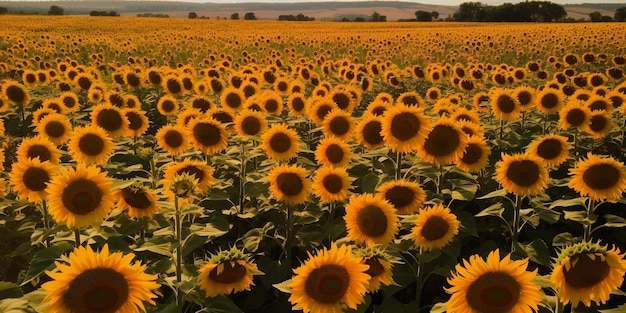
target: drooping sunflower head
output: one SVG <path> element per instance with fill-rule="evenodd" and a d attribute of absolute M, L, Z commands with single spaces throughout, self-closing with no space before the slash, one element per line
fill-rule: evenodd
<path fill-rule="evenodd" d="M 331 248 L 318 251 L 314 256 L 310 254 L 304 264 L 294 270 L 295 275 L 288 284 L 291 294 L 289 298 L 294 310 L 301 310 L 305 313 L 316 312 L 341 312 L 343 306 L 354 309 L 364 301 L 364 296 L 368 288 L 368 282 L 371 276 L 366 273 L 369 266 L 361 262 L 361 258 L 354 257 L 350 246 L 344 245 L 339 247 L 333 242 Z"/>
<path fill-rule="evenodd" d="M 431 207 L 422 209 L 418 213 L 416 222 L 411 234 L 411 237 L 419 248 L 428 251 L 442 248 L 449 244 L 459 232 L 460 223 L 454 214 L 449 209 L 440 204 Z"/>
<path fill-rule="evenodd" d="M 42 162 L 37 158 L 26 158 L 20 160 L 12 165 L 11 170 L 9 174 L 10 182 L 19 198 L 27 200 L 31 202 L 40 202 L 46 198 L 47 194 L 48 184 L 51 178 L 56 172 L 57 166 L 47 161 Z M 1 157 L 3 160 L 4 156 Z"/>
<path fill-rule="evenodd" d="M 346 142 L 351 140 L 354 135 L 355 129 L 355 122 L 349 113 L 340 109 L 336 109 L 329 112 L 326 116 L 322 124 L 323 132 L 326 137 L 335 137 Z"/>
<path fill-rule="evenodd" d="M 135 254 L 124 255 L 120 252 L 109 253 L 108 245 L 105 245 L 100 252 L 94 252 L 90 246 L 77 248 L 67 257 L 63 257 L 63 262 L 55 262 L 57 270 L 45 272 L 53 279 L 41 286 L 47 293 L 43 301 L 47 305 L 43 312 L 49 313 L 54 312 L 134 312 L 145 311 L 144 302 L 154 305 L 153 298 L 158 297 L 152 292 L 161 286 L 156 282 L 157 276 L 145 273 L 145 266 L 137 262 L 132 262 Z"/>
<path fill-rule="evenodd" d="M 566 137 L 552 134 L 542 136 L 534 140 L 527 148 L 527 153 L 537 156 L 544 160 L 545 164 L 549 167 L 559 166 L 561 164 L 566 161 L 566 160 L 569 155 L 569 150 L 571 146 Z"/>
<path fill-rule="evenodd" d="M 369 268 L 365 273 L 370 276 L 368 287 L 368 292 L 375 292 L 380 289 L 381 285 L 388 286 L 394 284 L 392 269 L 394 263 L 399 263 L 399 259 L 385 252 L 385 250 L 379 246 L 371 246 L 369 247 L 364 247 L 354 250 L 354 255 L 359 258 L 361 258 L 363 263 L 369 266 Z"/>
<path fill-rule="evenodd" d="M 384 139 L 381 134 L 382 126 L 382 119 L 380 116 L 372 115 L 367 115 L 358 123 L 355 130 L 357 139 L 361 145 L 369 149 L 371 149 L 384 144 Z"/>
<path fill-rule="evenodd" d="M 64 115 L 55 113 L 47 115 L 40 120 L 36 128 L 39 134 L 55 144 L 60 145 L 65 143 L 71 138 L 72 132 L 72 126 L 70 120 Z"/>
<path fill-rule="evenodd" d="M 619 289 L 623 282 L 626 271 L 626 257 L 616 248 L 609 249 L 597 243 L 589 242 L 580 242 L 564 248 L 558 253 L 550 279 L 555 286 L 558 294 L 558 298 L 564 305 L 571 302 L 573 309 L 581 303 L 590 307 L 592 302 L 603 305 L 610 297 L 611 293 Z"/>
<path fill-rule="evenodd" d="M 187 135 L 194 147 L 208 155 L 214 154 L 223 150 L 228 146 L 228 140 L 227 142 L 228 133 L 222 124 L 218 121 L 209 117 L 202 118 L 196 118 L 189 121 L 187 128 Z"/>
<path fill-rule="evenodd" d="M 175 156 L 180 155 L 188 149 L 189 145 L 189 141 L 186 135 L 185 130 L 182 126 L 176 125 L 165 125 L 159 129 L 156 134 L 157 144 L 170 155 Z"/>
<path fill-rule="evenodd" d="M 164 171 L 163 177 L 166 186 L 165 190 L 172 189 L 166 187 L 171 187 L 176 179 L 176 176 L 187 174 L 196 180 L 195 185 L 199 192 L 205 192 L 214 184 L 214 168 L 208 165 L 204 161 L 188 158 L 186 158 L 182 161 L 169 163 Z"/>
<path fill-rule="evenodd" d="M 438 165 L 445 165 L 453 163 L 457 159 L 461 157 L 466 149 L 468 137 L 465 133 L 461 131 L 455 123 L 447 119 L 440 119 L 432 125 L 433 126 L 426 138 L 423 145 L 419 146 L 418 151 L 418 155 L 425 161 Z"/>
<path fill-rule="evenodd" d="M 457 264 L 451 277 L 446 280 L 452 286 L 445 291 L 452 295 L 447 304 L 447 311 L 452 312 L 489 312 L 494 313 L 517 312 L 536 312 L 544 297 L 540 286 L 533 282 L 538 270 L 527 271 L 528 259 L 510 261 L 510 255 L 505 256 L 501 261 L 499 249 L 489 253 L 485 261 L 478 255 L 471 255 L 469 260 L 464 260 L 462 264 Z"/>
<path fill-rule="evenodd" d="M 484 168 L 489 162 L 489 155 L 491 154 L 491 150 L 485 139 L 481 136 L 470 136 L 467 142 L 467 146 L 462 156 L 456 160 L 456 165 L 461 169 L 465 171 L 470 173 L 474 173 L 478 172 Z"/>
<path fill-rule="evenodd" d="M 296 156 L 299 149 L 300 141 L 299 137 L 296 131 L 290 128 L 286 124 L 280 123 L 275 123 L 266 132 L 261 135 L 262 147 L 267 154 L 268 158 L 279 161 L 287 161 Z"/>
<path fill-rule="evenodd" d="M 257 265 L 250 261 L 250 256 L 235 247 L 228 251 L 223 251 L 211 256 L 209 262 L 199 269 L 198 284 L 201 289 L 205 290 L 207 297 L 214 297 L 220 295 L 227 295 L 245 290 L 250 290 L 253 283 L 253 275 L 263 275 L 264 273 L 258 270 Z"/>
<path fill-rule="evenodd" d="M 383 198 L 393 205 L 398 215 L 413 214 L 419 210 L 426 200 L 426 194 L 425 192 L 418 183 L 402 180 L 393 180 L 381 184 L 377 189 L 377 193 Z"/>
<path fill-rule="evenodd" d="M 101 105 L 94 106 L 91 115 L 92 124 L 100 127 L 103 129 L 113 138 L 125 135 L 127 131 L 129 123 L 128 118 L 122 113 L 121 109 L 114 106 L 110 104 L 99 104 Z"/>
<path fill-rule="evenodd" d="M 501 184 L 504 189 L 513 194 L 531 196 L 541 193 L 546 188 L 549 177 L 547 168 L 545 162 L 540 158 L 536 156 L 528 154 L 521 154 L 509 155 L 502 153 L 502 160 L 496 164 L 496 180 Z"/>
<path fill-rule="evenodd" d="M 346 212 L 344 219 L 346 223 L 348 238 L 360 243 L 364 243 L 369 246 L 377 244 L 387 245 L 393 240 L 398 230 L 398 218 L 395 209 L 391 203 L 379 196 L 375 196 L 371 194 L 361 194 L 352 196 L 345 208 Z"/>
<path fill-rule="evenodd" d="M 272 195 L 279 201 L 283 201 L 289 205 L 303 203 L 307 200 L 311 187 L 312 183 L 309 178 L 309 174 L 307 170 L 302 167 L 295 165 L 279 165 L 271 170 L 268 176 L 270 183 L 269 189 Z"/>
<path fill-rule="evenodd" d="M 417 150 L 418 147 L 423 144 L 426 137 L 431 128 L 429 120 L 425 117 L 422 108 L 401 106 L 395 106 L 386 111 L 383 119 L 381 133 L 386 143 L 393 151 L 400 152 L 411 152 Z"/>
<path fill-rule="evenodd" d="M 161 210 L 157 203 L 158 197 L 153 190 L 140 183 L 136 182 L 128 186 L 116 191 L 116 201 L 117 205 L 120 210 L 128 210 L 128 216 L 135 218 L 152 217 Z"/>
<path fill-rule="evenodd" d="M 321 166 L 316 172 L 312 186 L 314 192 L 323 202 L 342 201 L 347 197 L 349 192 L 348 190 L 351 186 L 352 179 L 348 174 L 345 168 L 341 167 L 337 167 Z"/>
<path fill-rule="evenodd" d="M 68 150 L 73 159 L 80 163 L 91 164 L 105 164 L 113 153 L 114 151 L 114 145 L 112 140 L 109 136 L 106 131 L 99 127 L 91 125 L 86 127 L 79 127 L 75 129 L 71 138 L 68 144 Z"/>
<path fill-rule="evenodd" d="M 624 163 L 617 160 L 612 157 L 600 157 L 589 152 L 586 160 L 579 160 L 575 166 L 568 171 L 572 177 L 568 185 L 571 188 L 579 192 L 581 196 L 587 196 L 593 200 L 603 200 L 614 201 L 620 199 L 624 191 L 626 191 L 626 172 L 624 168 Z"/>
<path fill-rule="evenodd" d="M 349 145 L 345 142 L 334 137 L 326 138 L 320 140 L 318 145 L 315 151 L 315 159 L 322 165 L 326 166 L 341 167 L 345 167 L 350 162 L 352 155 L 352 151 Z"/>

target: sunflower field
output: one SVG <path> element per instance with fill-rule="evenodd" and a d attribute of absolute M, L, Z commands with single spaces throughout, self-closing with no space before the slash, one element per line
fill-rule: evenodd
<path fill-rule="evenodd" d="M 449 312 L 453 313 L 626 312 L 626 198 L 626 23 L 594 24 L 365 23 L 241 21 L 139 18 L 3 16 L 0 26 L 0 312 Z"/>

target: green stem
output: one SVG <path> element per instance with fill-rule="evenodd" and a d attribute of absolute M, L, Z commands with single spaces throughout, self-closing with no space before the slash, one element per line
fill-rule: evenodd
<path fill-rule="evenodd" d="M 503 136 L 503 132 L 504 120 L 502 120 L 501 119 L 500 124 L 499 136 L 498 136 L 500 140 L 501 140 Z"/>
<path fill-rule="evenodd" d="M 402 152 L 398 151 L 397 153 L 396 160 L 396 171 L 395 176 L 396 180 L 399 180 L 401 178 L 402 160 L 402 156 L 403 158 Z"/>
<path fill-rule="evenodd" d="M 174 196 L 175 216 L 175 237 L 178 244 L 176 252 L 176 265 L 177 299 L 177 307 L 182 308 L 182 296 L 180 288 L 180 284 L 182 281 L 182 231 L 181 214 L 179 206 L 178 196 L 176 195 Z"/>
<path fill-rule="evenodd" d="M 416 288 L 415 301 L 418 312 L 420 311 L 420 307 L 422 290 L 423 285 L 422 278 L 422 257 L 423 251 L 421 247 L 420 247 L 419 251 L 419 255 L 417 260 L 416 273 Z"/>
<path fill-rule="evenodd" d="M 573 140 L 574 142 L 574 152 L 575 156 L 578 156 L 577 146 L 578 142 L 578 133 L 579 131 L 577 126 L 574 131 L 574 136 Z"/>
<path fill-rule="evenodd" d="M 81 246 L 80 233 L 80 229 L 76 228 L 75 230 L 74 228 L 75 242 L 75 247 L 78 248 Z"/>
<path fill-rule="evenodd" d="M 513 224 L 512 229 L 512 244 L 511 253 L 513 253 L 516 249 L 519 237 L 520 223 L 520 214 L 521 206 L 523 198 L 518 195 L 516 195 L 516 197 L 514 209 Z"/>
<path fill-rule="evenodd" d="M 557 292 L 556 299 L 556 304 L 554 313 L 559 313 L 563 312 L 564 307 L 563 306 L 559 299 L 558 294 Z"/>
<path fill-rule="evenodd" d="M 583 237 L 583 241 L 587 242 L 591 240 L 591 226 L 592 226 L 591 222 L 587 223 L 586 221 L 583 225 L 584 230 Z M 590 215 L 593 213 L 595 201 L 589 198 L 586 210 L 587 215 L 587 219 L 589 219 Z"/>
<path fill-rule="evenodd" d="M 543 129 L 543 135 L 545 135 L 547 131 L 547 125 L 548 115 L 546 114 L 544 114 Z"/>
<path fill-rule="evenodd" d="M 243 142 L 241 145 L 241 151 L 240 162 L 241 160 L 240 169 L 240 176 L 239 197 L 239 210 L 240 214 L 244 214 L 245 187 L 246 171 L 245 145 Z"/>
<path fill-rule="evenodd" d="M 285 240 L 285 247 L 286 257 L 288 261 L 291 261 L 291 247 L 293 238 L 293 224 L 292 226 L 293 220 L 293 211 L 290 205 L 286 204 L 286 219 Z"/>
<path fill-rule="evenodd" d="M 43 221 L 44 231 L 46 232 L 48 231 L 50 227 L 49 223 L 48 216 L 47 204 L 45 199 L 43 199 L 42 202 L 42 209 Z M 46 247 L 49 247 L 51 242 L 51 241 L 48 234 L 45 234 L 45 237 Z"/>
<path fill-rule="evenodd" d="M 443 174 L 444 176 L 443 169 L 443 165 L 440 165 L 439 167 L 438 184 L 437 182 L 438 193 L 440 193 L 442 189 L 443 181 Z"/>
<path fill-rule="evenodd" d="M 523 135 L 524 132 L 524 127 L 525 123 L 526 111 L 522 112 L 521 113 L 522 116 L 521 121 L 521 131 Z"/>

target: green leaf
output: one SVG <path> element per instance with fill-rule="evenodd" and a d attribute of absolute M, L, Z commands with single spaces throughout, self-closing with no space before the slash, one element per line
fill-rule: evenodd
<path fill-rule="evenodd" d="M 477 237 L 478 237 L 476 222 L 474 216 L 470 213 L 464 210 L 459 210 L 461 211 L 457 211 L 453 212 L 457 215 L 457 217 L 460 222 L 460 227 L 462 231 L 472 236 Z"/>
<path fill-rule="evenodd" d="M 445 302 L 441 302 L 437 303 L 431 308 L 430 313 L 442 313 L 447 311 L 447 306 Z"/>
<path fill-rule="evenodd" d="M 23 292 L 19 286 L 10 282 L 8 282 L 0 281 L 0 301 L 1 299 L 14 298 L 18 298 L 22 296 L 23 296 Z"/>
<path fill-rule="evenodd" d="M 275 284 L 272 286 L 284 293 L 286 293 L 290 294 L 292 291 L 291 287 L 290 289 L 291 279 L 279 283 Z"/>
<path fill-rule="evenodd" d="M 176 302 L 171 302 L 170 304 L 156 312 L 157 313 L 180 313 L 180 309 L 177 307 Z"/>
<path fill-rule="evenodd" d="M 45 270 L 51 270 L 54 266 L 54 262 L 65 252 L 69 251 L 73 249 L 73 245 L 67 242 L 63 242 L 51 246 L 43 250 L 39 251 L 34 255 L 29 268 L 27 272 L 24 281 L 20 284 L 23 286 L 30 282 L 44 273 Z"/>
<path fill-rule="evenodd" d="M 239 312 L 244 313 L 230 298 L 223 296 L 219 296 L 212 298 L 208 298 L 205 304 L 205 311 L 209 313 L 232 313 Z"/>
<path fill-rule="evenodd" d="M 32 308 L 28 301 L 23 298 L 10 298 L 8 299 L 0 300 L 0 312 L 7 313 L 33 313 L 38 312 Z"/>
<path fill-rule="evenodd" d="M 553 239 L 552 246 L 557 247 L 564 246 L 574 242 L 575 240 L 574 236 L 570 233 L 566 232 L 556 235 Z"/>
<path fill-rule="evenodd" d="M 379 181 L 379 176 L 373 173 L 369 173 L 363 177 L 361 187 L 363 193 L 372 193 L 374 192 Z"/>
<path fill-rule="evenodd" d="M 504 208 L 501 202 L 498 202 L 488 207 L 475 215 L 475 217 L 492 216 L 499 216 L 501 217 L 505 209 Z"/>
<path fill-rule="evenodd" d="M 587 223 L 587 219 L 586 212 L 582 211 L 564 211 L 564 217 L 565 219 L 580 223 Z"/>
<path fill-rule="evenodd" d="M 564 199 L 557 200 L 553 202 L 552 203 L 549 207 L 549 209 L 553 209 L 559 207 L 563 208 L 567 208 L 575 206 L 581 206 L 585 207 L 585 203 L 587 199 L 586 197 L 578 197 L 580 198 L 568 199 L 564 200 Z"/>
<path fill-rule="evenodd" d="M 625 304 L 618 307 L 611 309 L 599 310 L 600 313 L 622 313 L 626 312 L 626 304 Z"/>
<path fill-rule="evenodd" d="M 550 263 L 550 251 L 548 247 L 544 241 L 540 239 L 535 239 L 528 245 L 524 245 L 524 249 L 532 261 L 540 264 L 548 266 Z"/>
<path fill-rule="evenodd" d="M 605 214 L 604 217 L 606 221 L 603 225 L 603 226 L 610 227 L 625 227 L 626 225 L 626 219 L 616 215 L 609 214 Z"/>
<path fill-rule="evenodd" d="M 171 254 L 170 248 L 171 244 L 169 243 L 164 243 L 156 244 L 149 241 L 147 241 L 141 246 L 134 249 L 134 250 L 138 252 L 143 251 L 148 251 L 161 255 L 168 257 L 172 257 L 172 252 Z"/>
<path fill-rule="evenodd" d="M 503 189 L 499 189 L 499 190 L 494 191 L 487 194 L 483 196 L 476 198 L 480 200 L 493 198 L 498 197 L 502 197 L 506 196 L 507 192 Z"/>

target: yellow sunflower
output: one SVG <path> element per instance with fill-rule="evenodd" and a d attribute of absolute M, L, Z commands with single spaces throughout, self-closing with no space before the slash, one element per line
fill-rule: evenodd
<path fill-rule="evenodd" d="M 227 131 L 221 123 L 213 118 L 206 117 L 204 118 L 196 118 L 189 121 L 187 128 L 187 135 L 194 147 L 199 150 L 209 155 L 225 150 L 228 145 L 227 139 L 228 135 Z"/>
<path fill-rule="evenodd" d="M 60 102 L 60 100 L 59 100 L 55 98 L 51 99 L 45 99 L 41 104 L 42 108 L 49 109 L 53 110 L 56 114 L 57 113 L 64 115 L 66 111 L 64 104 Z"/>
<path fill-rule="evenodd" d="M 307 101 L 305 97 L 302 93 L 293 93 L 291 94 L 290 94 L 287 100 L 287 106 L 289 110 L 290 115 L 295 116 L 299 116 L 306 112 L 306 105 Z"/>
<path fill-rule="evenodd" d="M 46 198 L 47 194 L 47 185 L 57 169 L 55 165 L 47 161 L 42 162 L 37 158 L 34 159 L 26 158 L 20 160 L 12 165 L 10 174 L 9 172 L 10 183 L 20 199 L 24 199 L 36 203 L 40 202 Z"/>
<path fill-rule="evenodd" d="M 459 232 L 460 223 L 455 215 L 449 209 L 440 204 L 438 204 L 431 207 L 422 209 L 418 212 L 417 219 L 410 235 L 415 242 L 416 246 L 424 251 L 428 251 L 436 249 L 441 249 L 450 243 Z"/>
<path fill-rule="evenodd" d="M 276 93 L 272 91 L 266 91 L 261 94 L 261 105 L 265 112 L 272 115 L 280 116 L 283 110 L 284 105 L 281 96 Z"/>
<path fill-rule="evenodd" d="M 263 133 L 267 131 L 268 124 L 266 119 L 263 113 L 247 109 L 241 111 L 235 116 L 234 121 L 234 126 L 236 133 L 240 136 L 245 137 L 249 137 L 256 136 Z"/>
<path fill-rule="evenodd" d="M 526 152 L 539 157 L 544 160 L 545 164 L 549 167 L 559 166 L 561 164 L 566 161 L 566 160 L 569 155 L 569 149 L 572 147 L 567 138 L 559 135 L 550 134 L 542 136 L 534 140 L 527 148 Z"/>
<path fill-rule="evenodd" d="M 46 138 L 42 136 L 35 136 L 35 137 L 23 139 L 19 146 L 17 147 L 16 152 L 17 159 L 21 160 L 38 158 L 42 162 L 49 161 L 53 164 L 59 164 L 61 154 L 59 150 L 51 141 Z"/>
<path fill-rule="evenodd" d="M 205 97 L 199 96 L 195 96 L 186 101 L 188 107 L 193 108 L 203 113 L 205 113 L 211 109 L 216 107 L 216 105 L 209 99 Z M 175 114 L 179 113 L 178 112 L 178 107 L 177 107 L 174 113 Z M 175 101 L 175 98 L 172 98 L 168 101 Z M 166 111 L 166 107 L 163 107 L 165 113 Z M 166 114 L 161 113 L 165 116 Z"/>
<path fill-rule="evenodd" d="M 289 128 L 285 123 L 275 123 L 266 131 L 261 135 L 262 147 L 269 159 L 280 161 L 287 161 L 296 156 L 299 149 L 300 141 L 299 137 L 296 131 Z"/>
<path fill-rule="evenodd" d="M 584 131 L 591 135 L 595 139 L 606 137 L 614 126 L 613 120 L 611 116 L 608 112 L 604 111 L 592 111 L 589 117 L 589 124 L 585 127 Z"/>
<path fill-rule="evenodd" d="M 624 169 L 624 163 L 614 159 L 613 157 L 600 157 L 589 152 L 586 160 L 582 160 L 578 161 L 574 168 L 569 169 L 569 173 L 572 177 L 568 185 L 571 188 L 579 192 L 581 196 L 588 196 L 591 200 L 614 201 L 619 200 L 622 194 L 626 189 L 626 172 Z"/>
<path fill-rule="evenodd" d="M 296 204 L 303 203 L 307 200 L 311 187 L 312 183 L 309 178 L 309 174 L 307 170 L 302 167 L 295 165 L 280 165 L 273 168 L 268 175 L 268 179 L 270 183 L 269 189 L 271 193 L 277 200 L 282 201 L 288 204 Z"/>
<path fill-rule="evenodd" d="M 147 116 L 145 111 L 134 108 L 126 108 L 122 109 L 122 113 L 128 120 L 128 126 L 126 134 L 128 136 L 135 137 L 139 137 L 143 135 L 147 131 L 149 127 L 149 120 Z"/>
<path fill-rule="evenodd" d="M 457 159 L 456 162 L 457 167 L 467 172 L 472 173 L 476 173 L 485 168 L 489 161 L 489 155 L 491 154 L 491 150 L 484 138 L 481 136 L 470 136 L 467 142 L 467 146 L 462 156 Z"/>
<path fill-rule="evenodd" d="M 177 114 L 180 107 L 178 101 L 175 97 L 166 94 L 161 97 L 157 103 L 157 109 L 160 114 L 166 116 L 174 116 Z"/>
<path fill-rule="evenodd" d="M 409 107 L 424 107 L 425 103 L 421 96 L 416 92 L 412 91 L 408 91 L 410 92 L 405 92 L 399 95 L 396 100 L 396 106 L 401 105 L 403 105 Z"/>
<path fill-rule="evenodd" d="M 144 301 L 155 306 L 153 299 L 158 297 L 153 291 L 161 287 L 156 281 L 158 276 L 145 273 L 146 265 L 141 265 L 138 261 L 132 262 L 136 255 L 132 253 L 124 255 L 120 252 L 110 253 L 106 243 L 100 252 L 94 252 L 90 246 L 77 248 L 66 257 L 62 257 L 62 262 L 55 261 L 56 270 L 45 272 L 53 280 L 43 284 L 41 288 L 47 292 L 43 301 L 46 305 L 44 312 L 49 313 L 92 312 L 117 312 L 122 313 L 145 312 Z"/>
<path fill-rule="evenodd" d="M 162 81 L 162 86 L 165 92 L 169 95 L 173 96 L 177 96 L 183 93 L 183 84 L 181 80 L 179 79 L 177 75 L 173 74 L 168 74 Z"/>
<path fill-rule="evenodd" d="M 393 105 L 389 102 L 381 100 L 373 100 L 368 106 L 365 112 L 369 115 L 380 116 L 380 117 L 384 116 L 385 112 L 389 110 Z"/>
<path fill-rule="evenodd" d="M 48 186 L 49 212 L 56 222 L 60 224 L 64 224 L 71 228 L 78 228 L 99 225 L 108 215 L 113 208 L 112 179 L 108 178 L 105 173 L 100 171 L 96 166 L 87 166 L 83 164 L 79 164 L 74 168 L 62 169 L 58 171 L 56 175 L 52 177 Z"/>
<path fill-rule="evenodd" d="M 353 98 L 351 94 L 348 89 L 342 88 L 335 88 L 327 95 L 337 106 L 341 110 L 345 112 L 352 112 L 356 105 L 356 99 Z"/>
<path fill-rule="evenodd" d="M 68 144 L 68 151 L 72 158 L 79 163 L 92 164 L 97 164 L 101 165 L 106 164 L 110 157 L 114 151 L 114 145 L 112 140 L 108 135 L 106 131 L 99 127 L 91 125 L 93 126 L 80 127 L 76 128 Z"/>
<path fill-rule="evenodd" d="M 560 90 L 545 87 L 541 92 L 537 93 L 536 107 L 542 112 L 546 114 L 555 113 L 559 111 L 563 107 L 564 103 L 564 96 Z"/>
<path fill-rule="evenodd" d="M 477 125 L 480 125 L 481 123 L 480 117 L 478 112 L 474 110 L 471 110 L 463 107 L 459 107 L 451 113 L 450 118 L 451 120 L 455 122 L 468 121 Z"/>
<path fill-rule="evenodd" d="M 465 120 L 460 120 L 462 121 L 457 121 L 453 123 L 464 133 L 469 137 L 473 136 L 482 137 L 484 136 L 484 130 L 480 123 L 475 123 Z"/>
<path fill-rule="evenodd" d="M 469 261 L 464 260 L 463 265 L 457 264 L 453 273 L 446 281 L 452 286 L 445 291 L 453 296 L 447 301 L 447 311 L 457 313 L 498 312 L 506 312 L 527 313 L 536 312 L 544 297 L 540 286 L 533 282 L 538 270 L 527 271 L 528 259 L 511 261 L 509 254 L 500 260 L 499 249 L 489 253 L 485 261 L 478 255 L 470 256 Z"/>
<path fill-rule="evenodd" d="M 125 135 L 127 131 L 129 123 L 128 118 L 124 115 L 120 109 L 110 104 L 101 104 L 93 107 L 91 114 L 91 118 L 92 124 L 100 127 L 106 131 L 109 135 L 109 136 L 113 138 Z"/>
<path fill-rule="evenodd" d="M 592 112 L 597 110 L 604 111 L 608 112 L 609 114 L 613 111 L 613 106 L 609 99 L 605 97 L 598 95 L 594 95 L 589 98 L 589 99 L 585 101 L 586 105 Z"/>
<path fill-rule="evenodd" d="M 531 109 L 536 105 L 537 97 L 536 95 L 537 93 L 536 89 L 529 86 L 524 85 L 516 88 L 512 91 L 513 95 L 517 98 L 519 105 L 520 112 L 527 111 Z"/>
<path fill-rule="evenodd" d="M 214 168 L 208 165 L 203 161 L 186 158 L 183 161 L 170 163 L 165 167 L 163 177 L 166 193 L 170 191 L 170 187 L 175 181 L 176 176 L 187 174 L 197 180 L 196 187 L 200 192 L 206 192 L 214 184 Z M 173 194 L 167 194 L 173 199 Z"/>
<path fill-rule="evenodd" d="M 232 111 L 237 111 L 243 108 L 243 105 L 246 99 L 244 93 L 239 89 L 235 88 L 231 86 L 223 90 L 220 97 L 220 101 L 222 108 Z"/>
<path fill-rule="evenodd" d="M 609 300 L 611 293 L 619 289 L 623 282 L 626 271 L 626 254 L 620 254 L 619 250 L 614 247 L 609 250 L 607 246 L 603 246 L 597 243 L 587 242 L 580 242 L 564 248 L 558 253 L 550 279 L 556 288 L 559 301 L 565 304 L 571 303 L 574 309 L 581 303 L 589 307 L 592 301 L 598 304 L 604 304 Z"/>
<path fill-rule="evenodd" d="M 349 113 L 343 110 L 339 109 L 334 109 L 327 114 L 322 123 L 322 127 L 324 136 L 329 137 L 335 137 L 339 139 L 347 142 L 351 140 L 354 135 L 355 131 L 355 122 Z"/>
<path fill-rule="evenodd" d="M 422 206 L 426 200 L 426 194 L 425 192 L 418 183 L 402 180 L 392 180 L 379 185 L 377 189 L 377 193 L 393 205 L 396 211 L 396 214 L 403 215 L 416 213 Z"/>
<path fill-rule="evenodd" d="M 491 106 L 493 113 L 495 117 L 501 120 L 508 121 L 513 121 L 519 118 L 520 114 L 520 109 L 519 100 L 514 96 L 510 90 L 497 88 L 490 93 Z"/>
<path fill-rule="evenodd" d="M 50 141 L 57 145 L 61 145 L 67 142 L 71 138 L 72 132 L 72 126 L 70 120 L 65 116 L 57 113 L 53 113 L 45 116 L 38 123 L 36 128 L 38 133 L 42 136 L 46 138 Z"/>
<path fill-rule="evenodd" d="M 250 290 L 253 283 L 253 276 L 265 274 L 259 271 L 256 264 L 250 261 L 250 256 L 234 247 L 228 251 L 222 251 L 217 254 L 212 255 L 208 263 L 199 269 L 198 284 L 206 293 L 206 297 L 215 297 L 219 295 L 227 295 L 245 290 Z"/>
<path fill-rule="evenodd" d="M 575 127 L 581 130 L 583 130 L 589 125 L 590 121 L 591 112 L 588 107 L 585 106 L 584 101 L 573 99 L 568 101 L 566 106 L 563 107 L 559 112 L 559 125 L 562 130 L 567 130 L 571 127 Z"/>
<path fill-rule="evenodd" d="M 128 215 L 133 218 L 141 218 L 146 217 L 151 218 L 162 210 L 157 203 L 158 197 L 154 190 L 146 187 L 140 183 L 134 183 L 129 186 L 116 191 L 116 200 L 117 208 L 121 210 L 128 210 Z"/>
<path fill-rule="evenodd" d="M 392 267 L 394 263 L 398 263 L 398 259 L 385 252 L 384 250 L 378 246 L 368 247 L 360 248 L 354 251 L 354 256 L 361 258 L 363 263 L 369 266 L 369 268 L 365 273 L 370 276 L 368 287 L 368 292 L 375 292 L 380 289 L 381 285 L 387 286 L 396 284 L 393 279 Z"/>
<path fill-rule="evenodd" d="M 537 156 L 526 154 L 521 154 L 509 155 L 501 153 L 502 160 L 496 164 L 496 171 L 495 178 L 502 186 L 508 192 L 518 195 L 532 196 L 541 193 L 546 188 L 549 177 L 547 168 L 545 162 Z"/>
<path fill-rule="evenodd" d="M 384 139 L 381 134 L 382 126 L 382 117 L 374 115 L 367 115 L 357 124 L 355 129 L 356 137 L 360 144 L 369 149 L 371 149 L 384 144 Z"/>
<path fill-rule="evenodd" d="M 325 138 L 320 140 L 316 148 L 315 153 L 315 159 L 322 165 L 326 166 L 343 167 L 347 166 L 352 156 L 352 151 L 349 145 L 345 142 L 340 140 L 333 137 Z"/>
<path fill-rule="evenodd" d="M 203 113 L 198 110 L 199 109 L 193 108 L 187 108 L 181 112 L 177 115 L 176 124 L 185 128 L 188 127 L 189 123 L 190 122 L 194 119 L 200 119 L 204 117 Z"/>
<path fill-rule="evenodd" d="M 53 109 L 44 107 L 42 107 L 33 112 L 32 118 L 33 116 L 33 122 L 32 120 L 33 125 L 37 126 L 42 119 L 46 116 L 48 115 L 57 113 L 58 112 Z"/>
<path fill-rule="evenodd" d="M 466 134 L 460 130 L 454 122 L 444 118 L 441 118 L 434 123 L 423 144 L 418 147 L 417 153 L 423 160 L 436 165 L 445 165 L 450 164 L 462 156 L 466 148 L 468 139 Z"/>
<path fill-rule="evenodd" d="M 351 247 L 346 245 L 339 247 L 333 242 L 331 248 L 318 251 L 316 255 L 310 255 L 304 264 L 294 270 L 295 275 L 288 285 L 291 291 L 290 301 L 293 305 L 293 310 L 301 310 L 305 313 L 315 312 L 336 313 L 341 313 L 344 306 L 353 309 L 364 301 L 364 296 L 367 291 L 370 277 L 367 273 L 368 265 L 361 262 L 361 258 L 353 256 Z"/>
<path fill-rule="evenodd" d="M 360 243 L 364 243 L 369 246 L 377 244 L 387 245 L 394 239 L 398 229 L 398 222 L 399 220 L 393 205 L 381 197 L 368 194 L 353 195 L 345 208 L 346 213 L 344 217 L 346 224 L 348 238 Z"/>
<path fill-rule="evenodd" d="M 423 113 L 423 109 L 415 107 L 401 106 L 395 106 L 386 111 L 382 123 L 381 134 L 385 141 L 386 145 L 396 152 L 414 152 L 419 146 L 423 144 L 425 139 L 431 128 L 430 122 Z"/>
<path fill-rule="evenodd" d="M 156 135 L 157 144 L 170 155 L 175 156 L 179 155 L 186 151 L 189 147 L 189 141 L 186 137 L 185 131 L 183 127 L 178 125 L 168 125 L 170 124 L 162 126 L 157 132 Z"/>
<path fill-rule="evenodd" d="M 7 100 L 9 104 L 21 105 L 25 105 L 29 103 L 30 99 L 30 94 L 29 96 L 28 90 L 25 86 L 15 81 L 8 80 L 0 86 L 1 88 L 3 98 Z"/>
<path fill-rule="evenodd" d="M 314 97 L 309 99 L 306 106 L 308 110 L 307 114 L 309 117 L 316 125 L 321 126 L 326 116 L 332 111 L 338 109 L 337 105 L 330 98 L 326 97 Z"/>
<path fill-rule="evenodd" d="M 426 95 L 426 100 L 427 98 L 430 102 L 434 102 L 436 101 L 442 97 L 442 93 L 439 87 L 431 87 L 429 88 L 428 88 L 425 95 Z"/>
<path fill-rule="evenodd" d="M 351 186 L 352 179 L 348 174 L 345 168 L 339 167 L 322 166 L 316 171 L 312 186 L 314 193 L 324 202 L 342 201 L 347 197 L 349 192 L 348 190 Z"/>

